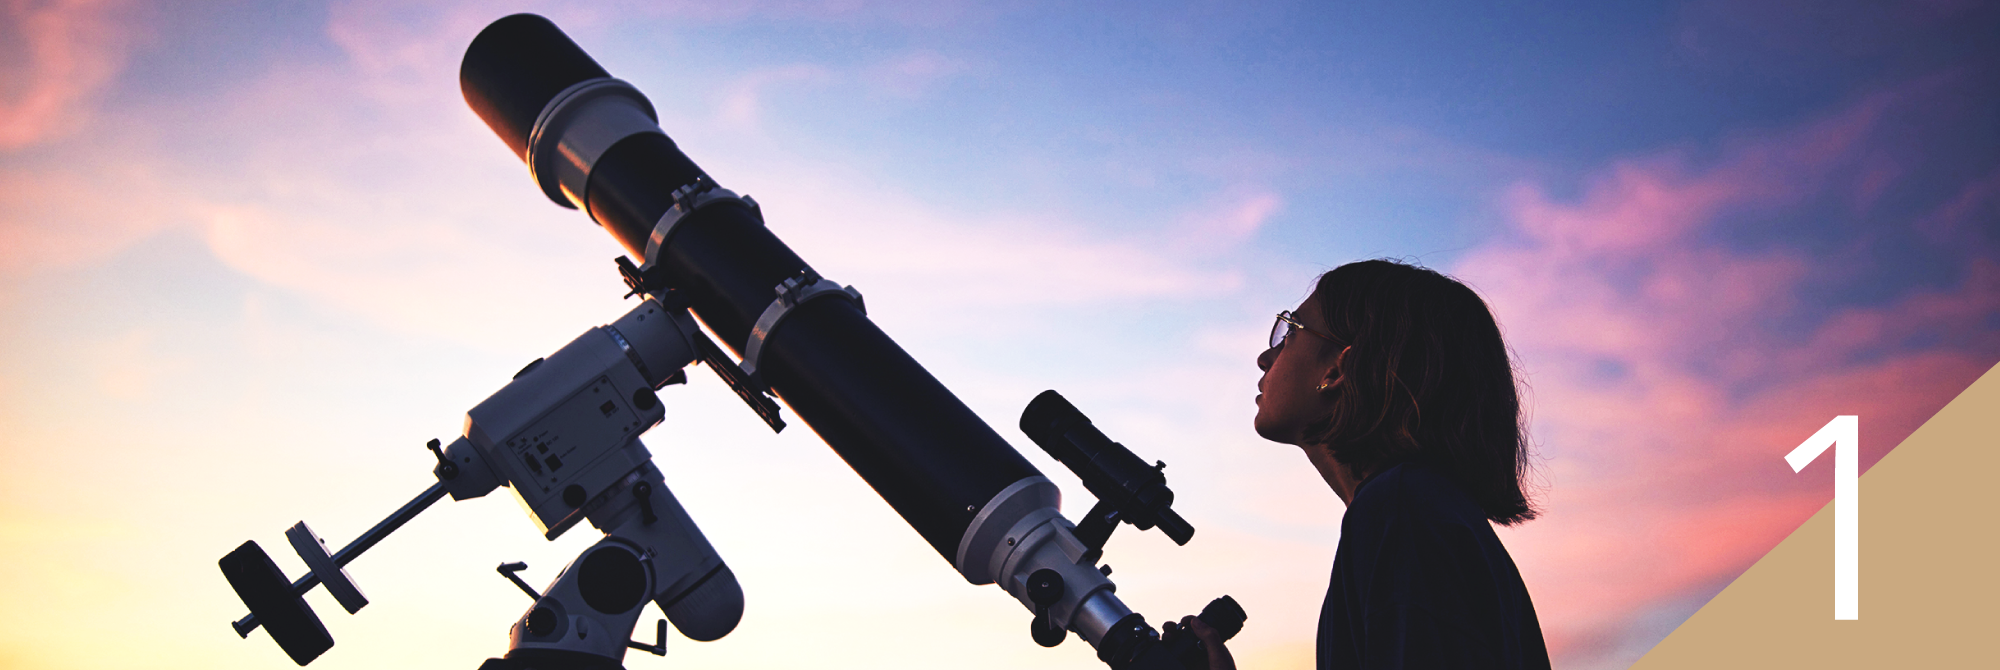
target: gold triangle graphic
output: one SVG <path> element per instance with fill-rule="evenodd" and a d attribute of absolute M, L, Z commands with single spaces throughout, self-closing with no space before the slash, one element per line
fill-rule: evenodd
<path fill-rule="evenodd" d="M 1636 670 L 1671 670 L 1685 668 L 1943 668 L 2000 667 L 2000 540 L 2000 367 L 1996 365 L 1864 474 L 1859 485 L 1859 620 L 1833 620 L 1833 510 L 1830 502 L 1632 666 Z M 1781 458 L 1787 445 L 1773 445 L 1772 458 Z"/>

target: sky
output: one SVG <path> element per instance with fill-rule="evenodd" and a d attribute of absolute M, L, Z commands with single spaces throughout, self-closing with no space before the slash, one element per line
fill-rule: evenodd
<path fill-rule="evenodd" d="M 520 10 L 548 15 L 610 72 L 648 93 L 668 134 L 723 185 L 758 198 L 772 230 L 820 272 L 866 293 L 870 316 L 1065 491 L 1072 518 L 1093 502 L 1074 477 L 1013 428 L 1028 399 L 1053 387 L 1165 474 L 1197 536 L 1186 546 L 1126 526 L 1105 549 L 1123 600 L 1158 624 L 1230 593 L 1251 616 L 1232 648 L 1243 667 L 1307 667 L 1343 508 L 1294 447 L 1261 441 L 1250 428 L 1260 352 L 1274 312 L 1298 306 L 1318 273 L 1349 261 L 1391 256 L 1457 276 L 1488 299 L 1516 356 L 1530 415 L 1538 521 L 1499 531 L 1531 591 L 1557 668 L 1625 668 L 1832 497 L 1830 463 L 1793 473 L 1781 458 L 1836 414 L 1857 414 L 1864 470 L 2000 359 L 2000 46 L 2000 8 L 1976 2 L 1320 3 L 757 2 L 292 3 L 12 0 L 0 4 L 0 457 L 0 665 L 17 668 L 290 667 L 263 632 L 241 641 L 226 626 L 243 611 L 214 562 L 245 539 L 260 542 L 290 575 L 304 573 L 281 533 L 302 518 L 331 543 L 344 543 L 432 483 L 426 439 L 457 436 L 465 413 L 522 366 L 629 309 L 611 259 L 623 251 L 582 215 L 547 202 L 513 154 L 464 106 L 455 75 L 465 46 L 487 22 Z M 630 654 L 627 667 L 1101 667 L 1085 644 L 1033 645 L 1025 609 L 993 587 L 971 587 L 801 423 L 774 436 L 706 370 L 665 391 L 667 421 L 644 436 L 670 486 L 744 584 L 744 622 L 719 642 L 671 639 L 666 659 Z M 505 652 L 507 628 L 530 604 L 492 566 L 523 560 L 539 585 L 594 540 L 587 528 L 547 543 L 504 493 L 437 505 L 347 568 L 373 603 L 351 617 L 321 591 L 307 596 L 338 642 L 314 667 L 469 666 Z"/>

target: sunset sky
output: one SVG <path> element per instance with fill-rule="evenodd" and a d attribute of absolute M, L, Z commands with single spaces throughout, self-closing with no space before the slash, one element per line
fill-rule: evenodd
<path fill-rule="evenodd" d="M 1859 414 L 1864 470 L 2000 359 L 2000 41 L 2000 6 L 1955 0 L 1889 3 L 1746 0 L 1639 3 L 1081 3 L 904 1 L 143 3 L 105 0 L 0 2 L 0 457 L 0 666 L 12 668 L 292 668 L 263 632 L 240 641 L 227 625 L 244 612 L 215 560 L 253 538 L 294 577 L 305 571 L 282 532 L 302 518 L 331 543 L 344 543 L 433 482 L 425 440 L 457 436 L 465 413 L 523 365 L 630 309 L 611 259 L 623 251 L 581 214 L 549 203 L 511 152 L 464 106 L 456 76 L 465 45 L 488 22 L 519 10 L 548 15 L 610 72 L 650 95 L 666 131 L 720 183 L 761 202 L 772 230 L 820 272 L 866 293 L 869 316 L 1063 488 L 1072 519 L 1093 502 L 1074 477 L 1013 428 L 1029 398 L 1053 387 L 1146 460 L 1159 459 L 1197 536 L 1186 546 L 1125 526 L 1105 550 L 1122 598 L 1158 625 L 1230 593 L 1251 615 L 1233 648 L 1243 668 L 1307 668 L 1343 508 L 1294 447 L 1264 442 L 1251 431 L 1258 356 L 1274 312 L 1297 306 L 1318 273 L 1354 259 L 1397 257 L 1453 274 L 1487 297 L 1517 355 L 1531 413 L 1541 519 L 1500 533 L 1526 578 L 1559 669 L 1625 668 L 1832 497 L 1830 462 L 1793 473 L 1782 457 L 1836 414 Z M 668 421 L 644 437 L 671 487 L 741 579 L 748 605 L 739 629 L 716 643 L 671 639 L 667 658 L 628 654 L 628 668 L 1103 668 L 1081 640 L 1044 650 L 1029 639 L 1029 612 L 996 588 L 969 586 L 801 422 L 775 437 L 706 369 L 664 392 Z M 530 603 L 492 567 L 518 559 L 538 586 L 595 539 L 587 527 L 547 543 L 506 493 L 438 505 L 347 568 L 373 603 L 352 617 L 321 591 L 307 597 L 338 642 L 313 668 L 471 667 L 506 651 L 508 626 Z"/>

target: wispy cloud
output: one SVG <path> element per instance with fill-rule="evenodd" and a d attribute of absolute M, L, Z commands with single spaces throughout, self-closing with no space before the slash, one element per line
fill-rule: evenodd
<path fill-rule="evenodd" d="M 194 365 L 191 360 L 161 354 L 156 335 L 151 329 L 141 328 L 121 335 L 109 343 L 96 363 L 99 367 L 97 374 L 100 389 L 110 398 L 125 402 L 150 401 L 166 380 L 187 374 Z"/>
<path fill-rule="evenodd" d="M 25 51 L 25 61 L 0 68 L 0 81 L 10 82 L 0 89 L 0 151 L 17 149 L 62 137 L 85 127 L 93 110 L 96 95 L 122 71 L 135 38 L 125 3 L 117 0 L 59 0 L 52 2 L 10 2 L 0 5 L 0 33 Z"/>
<path fill-rule="evenodd" d="M 1701 63 L 1777 72 L 1800 72 L 1844 61 L 1858 61 L 1908 51 L 1912 41 L 1948 33 L 1950 28 L 1980 25 L 1982 12 L 1990 17 L 1991 5 L 1973 0 L 1922 0 L 1890 4 L 1866 2 L 1814 2 L 1810 0 L 1696 0 L 1678 6 L 1679 21 L 1677 42 L 1680 49 Z"/>
<path fill-rule="evenodd" d="M 1178 216 L 1166 233 L 1169 246 L 1178 252 L 1196 257 L 1213 256 L 1253 240 L 1268 222 L 1284 208 L 1284 198 L 1273 190 L 1243 186 L 1228 189 L 1194 205 Z"/>
<path fill-rule="evenodd" d="M 107 165 L 88 163 L 81 165 L 39 166 L 35 168 L 0 168 L 0 277 L 17 276 L 50 268 L 67 267 L 112 257 L 132 244 L 169 226 L 186 195 L 174 191 L 154 167 L 141 164 Z"/>
<path fill-rule="evenodd" d="M 1488 295 L 1525 367 L 1536 405 L 1534 428 L 1547 457 L 1547 517 L 1509 535 L 1537 599 L 1553 650 L 1576 664 L 1605 653 L 1632 659 L 1658 638 L 1633 640 L 1624 629 L 1659 606 L 1704 597 L 1754 561 L 1826 501 L 1831 487 L 1822 471 L 1793 474 L 1778 457 L 1835 414 L 1861 414 L 1864 465 L 1871 464 L 2000 357 L 2000 337 L 1989 321 L 2000 309 L 2000 264 L 1988 256 L 1959 256 L 1950 287 L 1908 285 L 1887 303 L 1807 298 L 1815 288 L 1854 281 L 1857 271 L 1792 243 L 1759 245 L 1729 243 L 1732 226 L 1817 202 L 1849 200 L 1856 187 L 1904 176 L 1869 164 L 1877 146 L 1896 139 L 1880 131 L 1886 119 L 1932 103 L 1940 89 L 1917 85 L 1866 97 L 1833 116 L 1789 130 L 1739 139 L 1705 165 L 1679 151 L 1620 161 L 1590 179 L 1575 198 L 1556 198 L 1536 184 L 1520 184 L 1504 198 L 1516 238 L 1474 250 L 1453 269 Z M 1977 183 L 1939 211 L 1964 211 L 1987 196 Z M 1925 225 L 1926 219 L 1888 223 L 1906 236 Z"/>
<path fill-rule="evenodd" d="M 147 124 L 144 111 L 127 111 L 116 131 L 124 143 L 204 142 L 222 171 L 183 163 L 171 155 L 86 152 L 58 170 L 7 170 L 0 186 L 0 272 L 22 273 L 107 259 L 164 230 L 181 229 L 206 240 L 218 260 L 246 276 L 335 306 L 401 332 L 420 333 L 479 346 L 543 348 L 576 327 L 615 315 L 616 300 L 581 305 L 565 295 L 604 293 L 615 248 L 593 231 L 553 226 L 588 224 L 582 217 L 541 203 L 524 174 L 455 96 L 457 51 L 488 15 L 478 11 L 405 14 L 382 2 L 335 5 L 325 31 L 345 59 L 329 61 L 281 60 L 219 95 L 222 102 L 171 134 Z M 763 195 L 788 240 L 840 279 L 968 314 L 996 305 L 1084 304 L 1129 298 L 1230 292 L 1243 283 L 1233 269 L 1213 262 L 1187 263 L 1188 256 L 1248 239 L 1280 205 L 1278 195 L 1257 189 L 1233 191 L 1181 216 L 1177 236 L 1105 236 L 1061 213 L 959 212 L 854 172 L 775 149 L 762 123 L 768 95 L 839 80 L 884 87 L 928 86 L 962 67 L 937 53 L 920 51 L 843 69 L 807 63 L 750 71 L 710 102 L 701 130 L 728 150 L 714 152 L 711 170 L 740 154 L 764 161 L 731 186 Z M 1211 244 L 1194 252 L 1176 247 L 1175 239 Z"/>
<path fill-rule="evenodd" d="M 866 68 L 863 74 L 863 80 L 869 82 L 871 87 L 895 95 L 910 97 L 920 96 L 968 70 L 969 66 L 965 62 L 933 50 L 923 49 L 882 61 Z"/>
<path fill-rule="evenodd" d="M 754 72 L 735 81 L 724 92 L 718 115 L 724 126 L 739 131 L 755 131 L 760 129 L 765 105 L 764 98 L 775 89 L 788 89 L 826 84 L 834 79 L 828 69 L 818 65 L 801 63 Z"/>
<path fill-rule="evenodd" d="M 904 301 L 937 306 L 944 311 L 1030 305 L 1074 305 L 1175 295 L 1215 295 L 1239 288 L 1243 281 L 1229 267 L 1211 262 L 1191 263 L 1174 250 L 1173 236 L 1123 237 L 1100 234 L 1059 212 L 970 214 L 952 210 L 882 184 L 857 179 L 830 165 L 767 164 L 762 172 L 744 181 L 746 189 L 768 194 L 773 227 L 809 260 L 824 259 L 822 271 L 842 280 L 895 284 Z M 1273 196 L 1262 195 L 1223 213 L 1243 220 L 1224 220 L 1220 225 L 1236 227 L 1224 232 L 1238 236 L 1261 221 Z M 1209 217 L 1189 215 L 1189 221 L 1209 225 Z"/>
<path fill-rule="evenodd" d="M 115 0 L 66 0 L 54 2 L 10 2 L 0 5 L 0 41 L 12 42 L 22 58 L 0 63 L 0 156 L 72 138 L 98 118 L 98 99 L 123 69 L 138 39 L 133 8 Z M 178 199 L 164 187 L 158 171 L 139 164 L 96 164 L 72 155 L 60 162 L 46 161 L 33 165 L 7 159 L 0 169 L 0 277 L 106 258 L 167 224 L 162 210 Z"/>

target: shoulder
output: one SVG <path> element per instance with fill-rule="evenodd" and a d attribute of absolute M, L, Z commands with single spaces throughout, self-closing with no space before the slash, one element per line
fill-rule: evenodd
<path fill-rule="evenodd" d="M 1349 520 L 1414 523 L 1436 523 L 1483 528 L 1487 527 L 1486 518 L 1478 506 L 1464 490 L 1444 475 L 1431 468 L 1416 463 L 1401 463 L 1375 474 L 1362 483 L 1353 496 L 1347 515 Z"/>
<path fill-rule="evenodd" d="M 1405 463 L 1373 475 L 1357 489 L 1342 524 L 1342 534 L 1321 619 L 1319 652 L 1323 667 L 1357 667 L 1378 663 L 1407 667 L 1547 668 L 1547 657 L 1530 597 L 1514 565 L 1479 506 L 1447 476 L 1421 465 Z"/>
<path fill-rule="evenodd" d="M 1341 546 L 1336 558 L 1345 553 L 1350 567 L 1370 574 L 1383 569 L 1397 572 L 1472 569 L 1481 564 L 1503 559 L 1504 551 L 1483 512 L 1461 488 L 1443 474 L 1418 464 L 1404 462 L 1372 476 L 1358 488 L 1342 521 Z"/>

